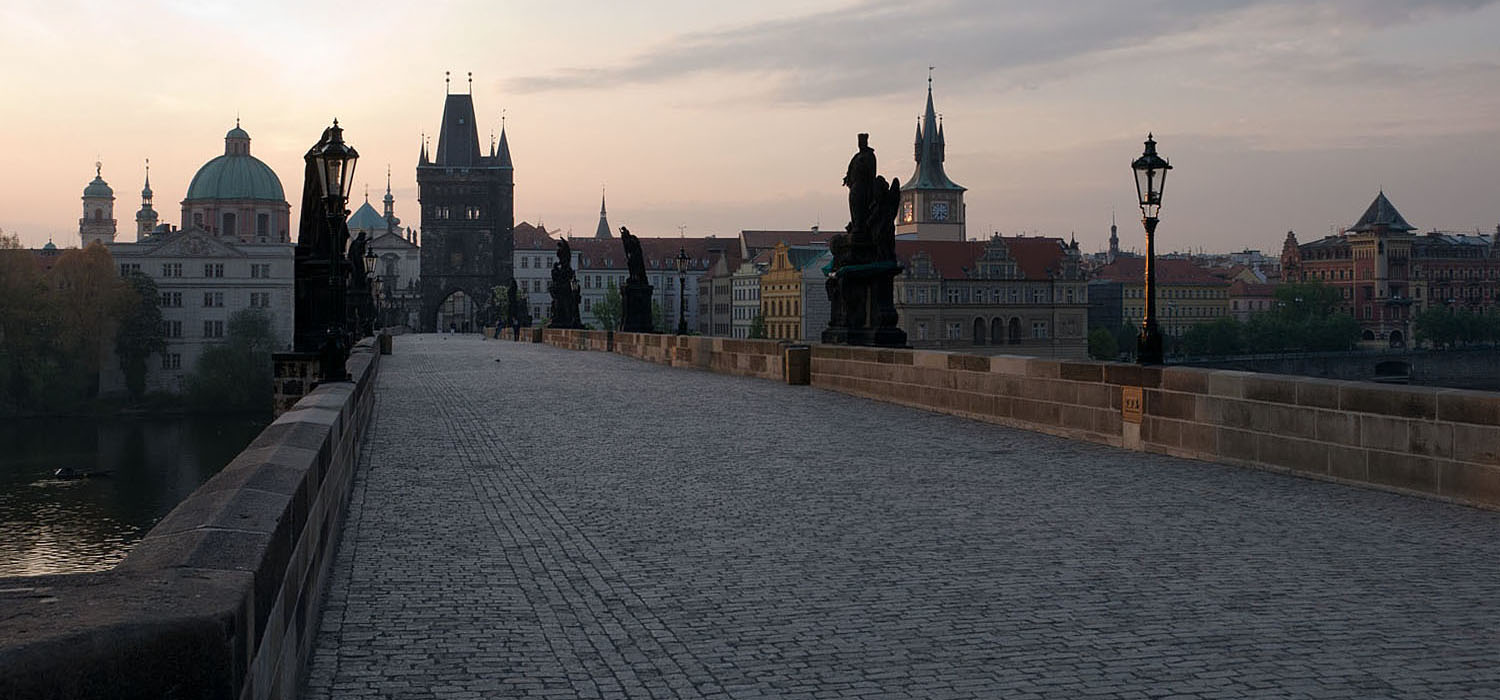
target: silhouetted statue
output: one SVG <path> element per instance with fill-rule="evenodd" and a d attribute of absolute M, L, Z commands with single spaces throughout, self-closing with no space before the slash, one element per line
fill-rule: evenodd
<path fill-rule="evenodd" d="M 645 267 L 644 256 L 639 238 L 630 233 L 627 227 L 621 226 L 620 230 L 621 240 L 629 273 L 628 280 L 633 280 L 643 282 L 647 281 Z"/>
<path fill-rule="evenodd" d="M 620 237 L 626 258 L 629 275 L 620 289 L 622 304 L 621 330 L 625 332 L 647 333 L 655 331 L 652 320 L 651 305 L 653 287 L 648 281 L 640 239 L 623 226 L 620 229 Z"/>
<path fill-rule="evenodd" d="M 905 346 L 906 334 L 896 325 L 899 319 L 893 303 L 893 278 L 902 271 L 895 254 L 895 218 L 900 206 L 900 182 L 894 179 L 889 183 L 877 173 L 877 161 L 866 134 L 858 134 L 858 151 L 850 160 L 843 183 L 849 190 L 850 219 L 845 233 L 834 237 L 829 246 L 833 260 L 826 269 L 830 274 L 825 286 L 832 307 L 828 329 L 822 335 L 823 342 L 859 345 Z"/>
<path fill-rule="evenodd" d="M 368 282 L 368 272 L 365 268 L 365 254 L 367 247 L 366 231 L 361 230 L 355 238 L 349 245 L 347 256 L 350 272 L 350 288 L 366 289 Z"/>
<path fill-rule="evenodd" d="M 552 298 L 551 307 L 551 327 L 573 329 L 582 328 L 579 306 L 581 302 L 581 296 L 574 271 L 571 266 L 571 248 L 565 239 L 557 242 L 557 261 L 553 264 L 549 289 Z"/>

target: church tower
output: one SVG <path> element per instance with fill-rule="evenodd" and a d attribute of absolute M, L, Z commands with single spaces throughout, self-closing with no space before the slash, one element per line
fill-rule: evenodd
<path fill-rule="evenodd" d="M 152 201 L 153 195 L 149 181 L 149 159 L 146 160 L 145 183 L 141 194 L 142 198 L 141 209 L 136 213 L 137 242 L 141 241 L 147 237 L 158 224 L 158 215 L 154 210 Z"/>
<path fill-rule="evenodd" d="M 491 297 L 493 287 L 507 285 L 513 276 L 514 176 L 507 135 L 503 125 L 497 152 L 487 156 L 481 152 L 472 94 L 450 94 L 446 96 L 436 150 L 431 152 L 424 141 L 417 168 L 422 238 L 421 272 L 422 308 L 420 325 L 426 333 L 439 329 L 438 314 L 463 330 Z"/>
<path fill-rule="evenodd" d="M 917 128 L 914 153 L 916 168 L 910 179 L 901 182 L 901 208 L 898 213 L 897 236 L 913 236 L 918 240 L 965 240 L 965 206 L 963 200 L 965 189 L 948 178 L 943 169 L 945 158 L 945 136 L 942 124 L 935 111 L 932 92 L 932 82 L 929 76 L 926 106 Z"/>
<path fill-rule="evenodd" d="M 96 162 L 96 176 L 86 187 L 82 195 L 83 215 L 79 222 L 79 230 L 82 247 L 88 247 L 92 242 L 112 243 L 116 234 L 117 223 L 113 215 L 113 207 L 114 197 L 112 189 L 102 178 L 102 163 Z"/>
<path fill-rule="evenodd" d="M 1107 259 L 1107 263 L 1113 263 L 1119 255 L 1119 243 L 1117 226 L 1115 220 L 1113 212 L 1110 230 L 1109 249 Z"/>

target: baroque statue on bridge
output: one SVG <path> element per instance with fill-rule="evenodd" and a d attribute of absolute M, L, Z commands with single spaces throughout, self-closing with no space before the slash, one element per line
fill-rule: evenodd
<path fill-rule="evenodd" d="M 581 296 L 575 274 L 571 264 L 571 248 L 565 239 L 557 242 L 557 261 L 553 264 L 549 286 L 549 292 L 551 296 L 551 319 L 550 328 L 579 329 L 583 327 L 579 311 Z"/>
<path fill-rule="evenodd" d="M 830 275 L 825 285 L 832 307 L 829 325 L 821 336 L 824 343 L 900 347 L 906 346 L 906 333 L 897 326 L 898 318 L 893 299 L 893 280 L 901 271 L 895 252 L 895 220 L 900 204 L 900 182 L 893 178 L 889 183 L 878 174 L 875 152 L 868 144 L 868 134 L 860 133 L 858 137 L 858 149 L 850 161 L 842 184 L 849 189 L 850 218 L 845 233 L 834 236 L 830 243 L 833 260 L 825 270 Z"/>
<path fill-rule="evenodd" d="M 629 232 L 628 228 L 621 226 L 620 231 L 620 238 L 625 256 L 629 275 L 620 290 L 623 309 L 621 324 L 621 330 L 627 332 L 654 332 L 651 309 L 653 286 L 649 284 L 645 268 L 645 262 L 640 239 Z"/>

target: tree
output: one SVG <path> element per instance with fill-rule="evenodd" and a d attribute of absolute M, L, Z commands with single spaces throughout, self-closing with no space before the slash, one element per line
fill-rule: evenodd
<path fill-rule="evenodd" d="M 492 289 L 492 305 L 496 310 L 500 328 L 510 325 L 510 317 L 509 319 L 510 305 L 509 290 L 507 286 L 496 285 Z"/>
<path fill-rule="evenodd" d="M 1209 322 L 1196 324 L 1188 328 L 1182 338 L 1182 351 L 1189 356 L 1206 356 L 1238 354 L 1243 351 L 1241 323 L 1231 317 L 1222 317 Z"/>
<path fill-rule="evenodd" d="M 200 410 L 214 412 L 237 411 L 257 411 L 269 409 L 272 399 L 272 373 L 271 352 L 275 344 L 275 337 L 270 317 L 257 309 L 243 309 L 230 316 L 226 341 L 206 348 L 187 379 L 187 396 L 190 404 Z"/>
<path fill-rule="evenodd" d="M 657 332 L 664 332 L 663 319 L 663 312 L 660 304 L 657 300 L 653 299 L 651 309 L 652 319 L 651 321 L 653 330 Z"/>
<path fill-rule="evenodd" d="M 52 307 L 52 299 L 41 268 L 31 252 L 22 248 L 18 237 L 14 235 L 0 235 L 0 412 L 20 412 L 34 410 L 42 399 L 51 395 L 44 391 L 57 365 L 56 349 L 54 344 L 56 321 Z"/>
<path fill-rule="evenodd" d="M 1104 328 L 1095 328 L 1088 334 L 1088 352 L 1090 357 L 1097 360 L 1112 361 L 1118 359 L 1119 351 L 1119 346 L 1115 338 L 1115 334 Z"/>
<path fill-rule="evenodd" d="M 617 330 L 623 314 L 623 304 L 621 295 L 613 280 L 607 280 L 607 288 L 602 298 L 594 303 L 592 307 L 592 314 L 599 323 L 603 330 Z"/>
<path fill-rule="evenodd" d="M 113 259 L 103 245 L 95 243 L 83 249 L 70 249 L 60 255 L 47 277 L 50 295 L 54 297 L 55 335 L 65 384 L 49 388 L 49 392 L 58 389 L 75 400 L 95 397 L 98 392 L 98 379 L 106 344 L 114 333 L 119 320 L 134 301 L 131 289 L 117 273 Z"/>
<path fill-rule="evenodd" d="M 115 351 L 125 378 L 127 390 L 132 398 L 139 399 L 144 395 L 148 359 L 154 353 L 162 352 L 166 349 L 158 288 L 150 277 L 137 271 L 126 275 L 124 279 L 133 292 L 132 303 L 126 308 L 115 337 Z"/>
<path fill-rule="evenodd" d="M 752 339 L 766 339 L 766 334 L 764 314 L 758 311 L 752 319 L 748 335 Z"/>

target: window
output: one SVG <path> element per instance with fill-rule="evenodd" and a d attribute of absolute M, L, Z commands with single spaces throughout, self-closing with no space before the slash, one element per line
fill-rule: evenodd
<path fill-rule="evenodd" d="M 258 279 L 266 279 L 271 277 L 270 271 L 271 265 L 268 263 L 258 263 L 250 265 L 251 278 Z"/>
<path fill-rule="evenodd" d="M 221 217 L 222 224 L 220 234 L 233 235 L 237 233 L 237 221 L 235 213 L 231 212 L 224 212 Z"/>
<path fill-rule="evenodd" d="M 203 276 L 207 278 L 222 278 L 224 275 L 224 265 L 221 263 L 205 263 Z"/>
<path fill-rule="evenodd" d="M 167 278 L 177 278 L 182 277 L 182 263 L 164 263 L 162 267 L 162 277 Z"/>
<path fill-rule="evenodd" d="M 947 339 L 952 340 L 960 340 L 962 337 L 962 324 L 957 322 L 950 322 L 947 326 Z"/>
<path fill-rule="evenodd" d="M 120 273 L 122 277 L 127 276 L 131 274 L 140 272 L 141 266 L 137 263 L 122 263 L 120 266 Z"/>
<path fill-rule="evenodd" d="M 224 335 L 224 322 L 221 320 L 205 320 L 203 323 L 203 338 L 222 338 Z"/>
<path fill-rule="evenodd" d="M 256 215 L 256 233 L 257 237 L 264 238 L 269 235 L 269 223 L 270 219 L 269 214 L 263 213 Z"/>
<path fill-rule="evenodd" d="M 223 307 L 223 292 L 204 292 L 204 296 L 203 307 L 216 308 Z"/>
<path fill-rule="evenodd" d="M 1047 323 L 1044 321 L 1036 321 L 1032 323 L 1032 328 L 1033 338 L 1038 339 L 1046 339 L 1048 336 L 1048 332 Z"/>
<path fill-rule="evenodd" d="M 162 333 L 165 338 L 182 338 L 182 322 L 179 320 L 164 320 L 162 327 Z"/>
<path fill-rule="evenodd" d="M 521 266 L 524 270 L 529 267 L 529 263 L 530 257 L 528 256 L 521 256 Z"/>
<path fill-rule="evenodd" d="M 162 356 L 161 368 L 165 370 L 175 370 L 181 368 L 181 355 L 177 353 L 164 353 Z"/>
<path fill-rule="evenodd" d="M 203 225 L 203 216 L 201 212 L 193 212 L 193 222 L 194 226 L 201 228 Z"/>
<path fill-rule="evenodd" d="M 270 292 L 250 292 L 250 308 L 270 308 Z"/>
<path fill-rule="evenodd" d="M 160 306 L 163 308 L 180 308 L 182 305 L 182 293 L 178 291 L 161 292 L 161 297 Z"/>

